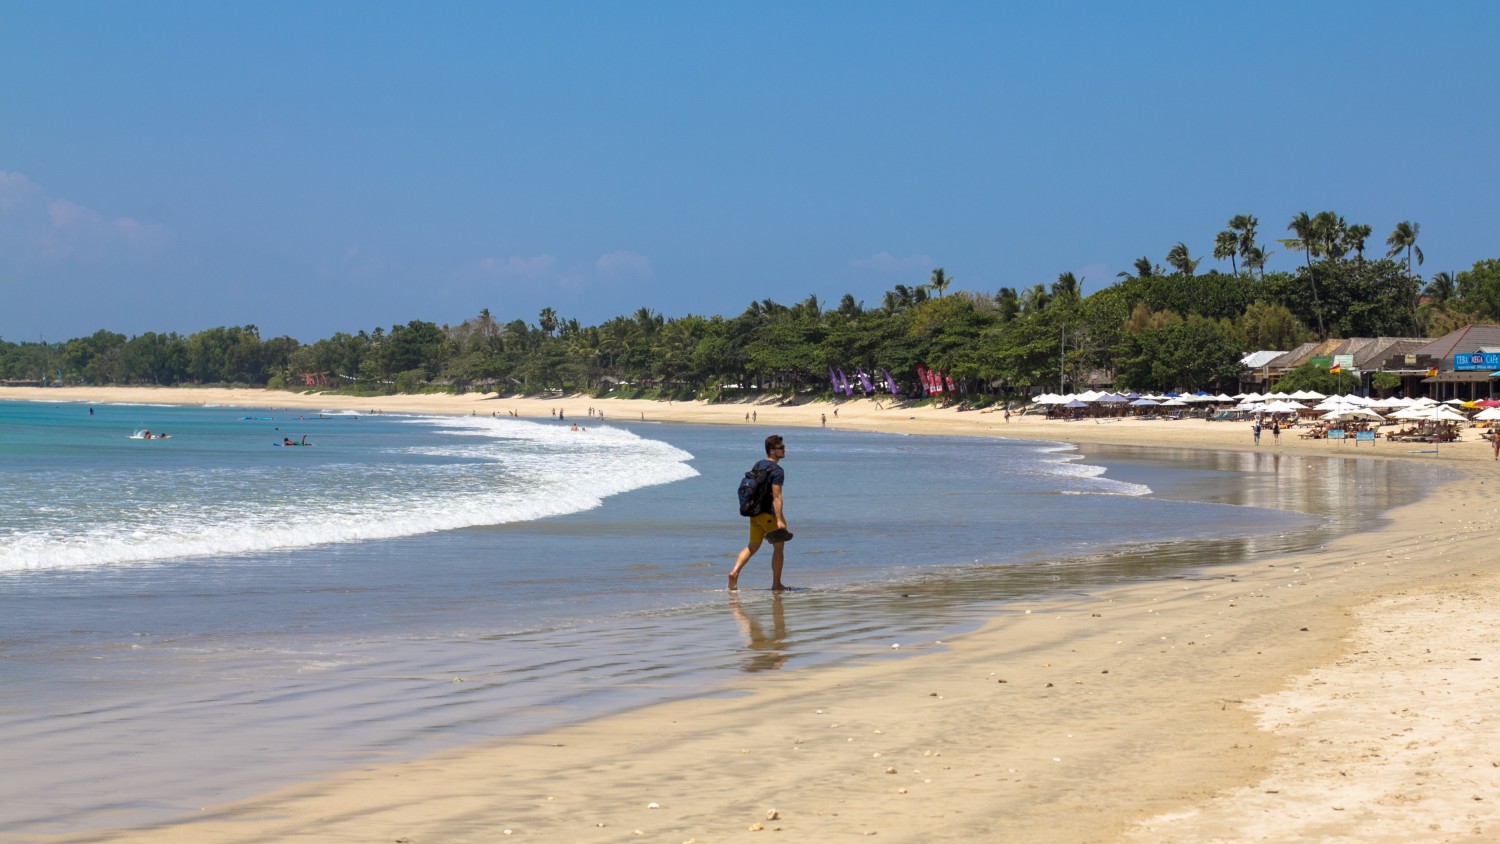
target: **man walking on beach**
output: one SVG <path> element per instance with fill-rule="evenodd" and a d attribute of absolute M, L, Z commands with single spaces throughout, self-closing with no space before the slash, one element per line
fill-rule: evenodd
<path fill-rule="evenodd" d="M 772 590 L 781 591 L 787 588 L 782 581 L 785 541 L 790 538 L 784 514 L 782 491 L 784 480 L 784 471 L 778 463 L 785 455 L 786 449 L 781 435 L 771 435 L 764 440 L 766 459 L 757 462 L 753 469 L 768 469 L 765 485 L 768 489 L 769 507 L 750 519 L 748 544 L 739 554 L 728 578 L 728 588 L 736 591 L 738 576 L 750 559 L 759 549 L 763 540 L 770 540 L 773 549 L 771 563 L 773 581 Z"/>

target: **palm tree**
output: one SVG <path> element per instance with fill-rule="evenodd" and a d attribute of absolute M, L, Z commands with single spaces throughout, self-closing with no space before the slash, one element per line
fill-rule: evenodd
<path fill-rule="evenodd" d="M 1433 304 L 1440 305 L 1453 298 L 1456 292 L 1456 280 L 1452 273 L 1444 271 L 1436 273 L 1425 288 L 1423 292 Z"/>
<path fill-rule="evenodd" d="M 1412 277 L 1412 268 L 1411 259 L 1414 252 L 1418 265 L 1422 265 L 1424 258 L 1421 249 L 1415 245 L 1420 231 L 1420 224 L 1407 221 L 1403 221 L 1397 224 L 1386 240 L 1388 247 L 1387 257 L 1394 257 L 1404 250 L 1407 254 L 1405 260 L 1408 277 Z"/>
<path fill-rule="evenodd" d="M 1247 269 L 1251 268 L 1250 256 L 1257 248 L 1256 242 L 1257 218 L 1252 215 L 1241 214 L 1235 216 L 1228 221 L 1227 226 L 1230 231 L 1237 233 L 1237 249 L 1239 256 L 1247 261 Z"/>
<path fill-rule="evenodd" d="M 1253 245 L 1242 254 L 1250 271 L 1259 270 L 1262 280 L 1264 279 L 1264 267 L 1267 260 L 1274 252 L 1268 251 L 1257 245 Z"/>
<path fill-rule="evenodd" d="M 1316 238 L 1320 245 L 1319 254 L 1326 260 L 1341 259 L 1349 252 L 1348 227 L 1343 217 L 1331 211 L 1323 211 L 1313 217 L 1313 228 Z"/>
<path fill-rule="evenodd" d="M 1393 257 L 1406 250 L 1405 262 L 1408 282 L 1413 288 L 1412 303 L 1412 313 L 1414 324 L 1418 323 L 1415 289 L 1416 281 L 1413 272 L 1411 260 L 1414 252 L 1418 265 L 1423 264 L 1424 258 L 1421 248 L 1415 245 L 1420 232 L 1420 224 L 1407 221 L 1402 221 L 1396 225 L 1386 242 L 1389 247 L 1387 257 Z"/>
<path fill-rule="evenodd" d="M 1156 270 L 1148 257 L 1143 256 L 1134 261 L 1133 266 L 1135 273 L 1133 277 L 1129 271 L 1121 271 L 1117 273 L 1117 278 L 1146 278 L 1151 277 L 1157 274 Z"/>
<path fill-rule="evenodd" d="M 1022 292 L 1020 302 L 1022 311 L 1029 314 L 1043 312 L 1049 303 L 1051 298 L 1043 284 L 1038 283 Z"/>
<path fill-rule="evenodd" d="M 1076 300 L 1081 298 L 1081 281 L 1071 272 L 1065 272 L 1060 274 L 1055 282 L 1051 285 L 1050 298 L 1054 300 Z"/>
<path fill-rule="evenodd" d="M 1365 224 L 1356 224 L 1348 227 L 1347 232 L 1350 244 L 1356 253 L 1358 261 L 1364 262 L 1363 252 L 1367 240 L 1373 232 L 1372 227 Z"/>
<path fill-rule="evenodd" d="M 864 310 L 864 306 L 862 302 L 857 301 L 851 293 L 845 293 L 841 299 L 838 307 L 836 311 L 839 315 L 847 319 L 851 319 L 859 316 Z"/>
<path fill-rule="evenodd" d="M 1009 322 L 1020 310 L 1020 301 L 1015 288 L 1002 287 L 997 291 L 996 302 L 1001 322 Z"/>
<path fill-rule="evenodd" d="M 1169 251 L 1165 259 L 1169 266 L 1173 267 L 1177 272 L 1185 276 L 1192 276 L 1196 270 L 1196 266 L 1200 263 L 1200 259 L 1194 259 L 1190 256 L 1188 247 L 1182 242 L 1178 242 Z"/>
<path fill-rule="evenodd" d="M 558 324 L 558 318 L 554 309 L 550 307 L 544 307 L 540 312 L 538 326 L 550 337 L 556 329 Z"/>
<path fill-rule="evenodd" d="M 1304 252 L 1308 277 L 1313 296 L 1315 314 L 1318 321 L 1320 339 L 1327 337 L 1318 300 L 1316 283 L 1312 271 L 1311 256 L 1320 249 L 1318 234 L 1313 218 L 1304 211 L 1298 213 L 1288 225 L 1287 229 L 1296 235 L 1292 238 L 1285 238 L 1278 241 L 1284 246 Z"/>
<path fill-rule="evenodd" d="M 1216 260 L 1231 259 L 1233 274 L 1238 274 L 1236 258 L 1238 250 L 1238 238 L 1233 230 L 1220 231 L 1216 236 L 1212 255 Z"/>
<path fill-rule="evenodd" d="M 946 288 L 952 283 L 953 279 L 945 275 L 944 269 L 940 267 L 935 269 L 931 272 L 928 286 L 932 289 L 936 290 L 940 298 L 944 295 Z"/>

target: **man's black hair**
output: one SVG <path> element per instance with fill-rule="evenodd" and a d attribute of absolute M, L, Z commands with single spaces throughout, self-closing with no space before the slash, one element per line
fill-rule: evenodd
<path fill-rule="evenodd" d="M 772 451 L 783 446 L 783 438 L 779 435 L 770 435 L 765 440 L 765 451 L 768 456 Z"/>

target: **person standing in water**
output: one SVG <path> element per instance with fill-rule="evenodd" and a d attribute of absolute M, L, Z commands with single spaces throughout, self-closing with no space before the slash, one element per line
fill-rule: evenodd
<path fill-rule="evenodd" d="M 750 559 L 760 548 L 763 541 L 769 539 L 772 545 L 772 590 L 779 591 L 787 589 L 782 580 L 785 538 L 777 540 L 776 533 L 786 538 L 787 526 L 783 506 L 784 471 L 778 464 L 785 455 L 786 448 L 781 435 L 771 435 L 764 440 L 766 458 L 755 463 L 755 469 L 768 469 L 766 485 L 769 489 L 770 508 L 750 518 L 749 543 L 740 552 L 728 577 L 728 589 L 737 590 L 738 576 Z"/>

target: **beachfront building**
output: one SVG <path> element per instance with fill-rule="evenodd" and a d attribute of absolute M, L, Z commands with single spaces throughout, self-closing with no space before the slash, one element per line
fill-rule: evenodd
<path fill-rule="evenodd" d="M 1290 351 L 1275 354 L 1270 359 L 1258 361 L 1259 373 L 1247 373 L 1257 392 L 1265 392 L 1266 387 L 1299 366 L 1310 363 L 1327 368 L 1338 362 L 1345 372 L 1358 379 L 1351 383 L 1350 391 L 1369 396 L 1372 392 L 1371 376 L 1378 371 L 1388 371 L 1389 362 L 1401 363 L 1409 353 L 1431 342 L 1429 338 L 1389 337 L 1372 338 L 1332 338 L 1322 341 L 1305 343 Z M 1419 395 L 1423 392 L 1415 381 L 1402 384 L 1405 395 Z M 1419 380 L 1428 370 L 1424 368 L 1417 372 L 1406 373 Z"/>
<path fill-rule="evenodd" d="M 1402 360 L 1403 365 L 1408 359 L 1418 363 L 1408 372 L 1418 369 L 1423 361 L 1430 365 L 1420 373 L 1421 392 L 1440 400 L 1455 398 L 1467 400 L 1495 399 L 1497 391 L 1497 377 L 1500 373 L 1500 325 L 1477 324 L 1463 327 L 1436 339 L 1427 341 Z"/>
<path fill-rule="evenodd" d="M 1241 359 L 1241 363 L 1245 366 L 1246 370 L 1240 379 L 1239 392 L 1251 392 L 1264 393 L 1269 392 L 1269 363 L 1287 353 L 1283 350 L 1263 350 L 1250 353 Z"/>

